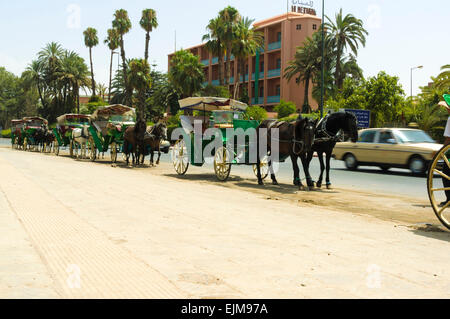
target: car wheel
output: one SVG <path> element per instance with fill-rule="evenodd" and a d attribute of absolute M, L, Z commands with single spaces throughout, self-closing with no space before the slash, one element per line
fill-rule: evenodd
<path fill-rule="evenodd" d="M 425 173 L 427 169 L 425 161 L 422 157 L 416 155 L 416 156 L 411 157 L 410 161 L 409 162 L 409 168 L 411 172 L 415 175 L 425 174 L 423 173 Z"/>
<path fill-rule="evenodd" d="M 346 168 L 350 170 L 356 170 L 358 166 L 357 160 L 353 154 L 347 154 L 346 156 L 345 154 L 344 160 Z"/>

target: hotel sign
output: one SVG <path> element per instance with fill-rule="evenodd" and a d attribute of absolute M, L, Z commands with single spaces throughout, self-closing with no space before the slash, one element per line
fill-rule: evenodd
<path fill-rule="evenodd" d="M 291 0 L 291 11 L 299 13 L 306 14 L 316 15 L 316 12 L 314 8 L 314 1 L 300 0 Z"/>

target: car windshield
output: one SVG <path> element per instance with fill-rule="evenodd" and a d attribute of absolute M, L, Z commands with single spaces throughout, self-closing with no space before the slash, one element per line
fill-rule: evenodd
<path fill-rule="evenodd" d="M 419 130 L 400 130 L 396 132 L 396 136 L 401 143 L 435 143 L 435 142 L 426 132 Z"/>

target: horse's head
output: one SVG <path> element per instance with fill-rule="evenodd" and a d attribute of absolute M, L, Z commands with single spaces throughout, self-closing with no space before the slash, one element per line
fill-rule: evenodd
<path fill-rule="evenodd" d="M 344 129 L 345 134 L 349 134 L 351 142 L 355 143 L 357 142 L 359 137 L 358 134 L 358 124 L 356 116 L 352 113 L 350 112 L 346 112 L 346 126 Z"/>
<path fill-rule="evenodd" d="M 164 140 L 167 140 L 167 127 L 165 123 L 164 122 L 160 122 L 155 125 L 155 126 L 152 133 L 157 137 Z"/>

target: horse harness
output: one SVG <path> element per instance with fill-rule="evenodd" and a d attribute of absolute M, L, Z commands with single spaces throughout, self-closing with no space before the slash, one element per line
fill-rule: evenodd
<path fill-rule="evenodd" d="M 329 120 L 329 116 L 328 113 L 325 117 L 320 120 L 316 127 L 316 131 L 317 135 L 323 135 L 326 137 L 317 138 L 316 137 L 314 141 L 318 143 L 323 142 L 331 142 L 329 141 L 335 142 L 344 141 L 344 133 L 342 129 L 341 129 L 335 134 L 334 135 L 326 129 L 328 118 Z"/>
<path fill-rule="evenodd" d="M 294 137 L 292 140 L 288 140 L 274 139 L 273 140 L 283 143 L 292 143 L 293 153 L 294 154 L 298 156 L 299 155 L 303 152 L 304 146 L 304 141 L 300 141 L 296 139 L 296 131 L 294 126 Z M 267 130 L 270 131 L 271 129 L 278 128 L 285 124 L 291 124 L 284 121 L 274 121 L 268 125 Z M 295 151 L 295 148 L 298 143 L 300 146 L 300 151 L 298 152 Z"/>

